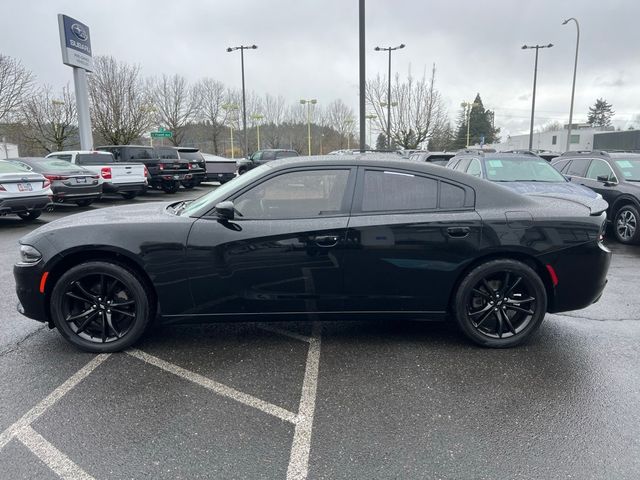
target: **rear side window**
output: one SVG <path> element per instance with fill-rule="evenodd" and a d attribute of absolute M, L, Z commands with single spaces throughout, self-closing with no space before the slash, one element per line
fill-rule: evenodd
<path fill-rule="evenodd" d="M 440 202 L 439 207 L 442 209 L 455 209 L 464 207 L 465 203 L 465 189 L 459 186 L 442 181 L 440 183 Z"/>
<path fill-rule="evenodd" d="M 362 206 L 362 212 L 435 209 L 437 205 L 438 191 L 438 184 L 436 180 L 407 173 L 385 171 L 365 170 Z"/>
<path fill-rule="evenodd" d="M 458 171 L 465 172 L 471 160 L 472 159 L 466 158 L 464 158 L 460 160 L 460 161 L 455 167 L 454 169 Z"/>
<path fill-rule="evenodd" d="M 565 160 L 561 161 L 553 162 L 552 165 L 554 168 L 560 172 L 565 173 L 565 171 L 568 165 L 569 161 Z"/>
<path fill-rule="evenodd" d="M 261 157 L 259 160 L 264 161 L 271 160 L 275 159 L 275 152 L 271 151 L 263 151 Z"/>
<path fill-rule="evenodd" d="M 76 157 L 76 164 L 81 165 L 99 165 L 104 164 L 113 163 L 115 160 L 112 154 L 104 154 L 106 153 L 99 154 L 78 154 Z M 62 158 L 61 156 L 57 158 Z"/>
<path fill-rule="evenodd" d="M 474 158 L 475 159 L 472 159 L 466 171 L 466 173 L 474 176 L 481 177 L 482 170 L 481 169 L 481 165 L 479 160 Z"/>
<path fill-rule="evenodd" d="M 591 160 L 592 159 L 573 159 L 567 169 L 566 174 L 572 176 L 585 177 L 587 168 Z"/>

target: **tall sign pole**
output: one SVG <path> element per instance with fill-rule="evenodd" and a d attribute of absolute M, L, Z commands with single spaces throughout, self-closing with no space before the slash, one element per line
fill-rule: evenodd
<path fill-rule="evenodd" d="M 91 46 L 90 31 L 88 26 L 66 15 L 58 14 L 58 20 L 63 63 L 73 68 L 73 73 L 78 120 L 78 125 L 81 150 L 93 150 L 93 140 L 89 112 L 89 104 L 87 78 L 86 73 L 93 71 L 93 63 Z"/>

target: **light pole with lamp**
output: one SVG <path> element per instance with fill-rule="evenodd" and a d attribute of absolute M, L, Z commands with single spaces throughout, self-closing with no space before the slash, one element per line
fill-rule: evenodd
<path fill-rule="evenodd" d="M 372 120 L 376 119 L 378 115 L 373 114 L 369 114 L 364 117 L 369 121 L 369 148 L 373 150 L 372 143 Z"/>
<path fill-rule="evenodd" d="M 569 121 L 567 137 L 566 146 L 566 151 L 570 151 L 570 143 L 572 127 L 572 122 L 574 102 L 575 88 L 578 57 L 580 36 L 580 29 L 578 20 L 572 17 L 563 21 L 562 25 L 567 25 L 570 21 L 574 21 L 576 26 L 577 32 L 576 45 L 574 67 L 571 98 Z"/>
<path fill-rule="evenodd" d="M 299 104 L 306 105 L 307 107 L 307 115 L 308 137 L 308 156 L 311 156 L 311 138 L 310 117 L 310 113 L 311 105 L 315 105 L 318 101 L 315 99 L 301 99 Z"/>
<path fill-rule="evenodd" d="M 260 122 L 264 117 L 263 115 L 259 114 L 253 114 L 251 117 L 252 119 L 257 121 L 256 125 L 257 131 L 257 149 L 260 150 Z"/>
<path fill-rule="evenodd" d="M 231 150 L 231 159 L 235 159 L 234 147 L 233 130 L 233 121 L 232 121 L 230 122 L 229 123 L 230 132 Z M 222 104 L 223 111 L 224 109 L 228 117 L 229 113 L 229 112 L 233 112 L 238 110 L 238 106 L 236 104 L 228 103 L 223 105 Z"/>
<path fill-rule="evenodd" d="M 353 118 L 349 118 L 345 120 L 345 124 L 347 131 L 347 150 L 350 150 L 350 139 L 352 131 L 352 126 L 354 122 Z"/>
<path fill-rule="evenodd" d="M 536 87 L 537 77 L 538 55 L 540 49 L 549 48 L 553 47 L 553 44 L 550 43 L 546 45 L 538 45 L 532 46 L 524 45 L 521 47 L 523 50 L 530 49 L 535 49 L 534 77 L 533 84 L 532 106 L 531 113 L 531 119 L 529 139 L 529 150 L 532 150 L 533 144 L 533 137 L 534 119 L 535 107 Z"/>
<path fill-rule="evenodd" d="M 244 152 L 245 156 L 248 156 L 248 140 L 246 126 L 246 104 L 245 85 L 244 62 L 244 50 L 249 49 L 255 49 L 259 48 L 255 45 L 245 46 L 243 45 L 235 47 L 231 47 L 227 48 L 227 52 L 232 52 L 236 50 L 240 50 L 241 54 L 241 63 L 242 85 L 242 102 L 243 120 L 244 142 Z"/>
<path fill-rule="evenodd" d="M 470 143 L 470 117 L 472 109 L 473 108 L 480 105 L 478 103 L 465 101 L 461 103 L 461 107 L 465 110 L 467 127 L 466 142 L 466 148 L 468 148 Z"/>
<path fill-rule="evenodd" d="M 392 51 L 405 48 L 405 44 L 400 44 L 399 46 L 393 47 L 379 47 L 377 46 L 373 49 L 376 51 L 388 51 L 388 81 L 387 108 L 387 146 L 390 148 L 391 112 L 391 53 Z"/>

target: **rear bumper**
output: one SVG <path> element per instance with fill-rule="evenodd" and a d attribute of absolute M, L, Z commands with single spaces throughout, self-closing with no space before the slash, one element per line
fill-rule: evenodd
<path fill-rule="evenodd" d="M 0 215 L 25 212 L 33 210 L 43 210 L 51 205 L 51 198 L 45 194 L 40 196 L 37 196 L 21 198 L 16 198 L 0 199 Z"/>
<path fill-rule="evenodd" d="M 114 184 L 110 182 L 104 182 L 102 185 L 104 193 L 114 193 L 137 192 L 142 192 L 146 190 L 147 186 L 147 182 L 139 183 L 132 183 Z"/>
<path fill-rule="evenodd" d="M 585 308 L 599 300 L 607 283 L 607 275 L 611 259 L 611 251 L 600 242 L 592 242 L 574 247 L 540 257 L 540 260 L 546 265 L 551 265 L 558 276 L 558 283 L 555 287 L 548 309 L 549 313 L 555 313 Z"/>
<path fill-rule="evenodd" d="M 176 181 L 190 180 L 192 177 L 191 173 L 185 173 L 166 171 L 167 172 L 154 176 L 150 179 L 150 183 L 156 185 L 160 184 L 164 182 L 171 181 L 171 182 Z"/>
<path fill-rule="evenodd" d="M 32 265 L 15 264 L 13 270 L 16 286 L 16 291 L 19 302 L 17 308 L 20 313 L 29 318 L 42 322 L 48 322 L 48 314 L 46 310 L 46 299 L 45 294 L 39 292 L 40 284 L 43 272 L 40 264 Z"/>
<path fill-rule="evenodd" d="M 102 189 L 100 185 L 96 185 L 91 187 L 67 188 L 55 188 L 53 191 L 53 200 L 58 203 L 71 202 L 78 200 L 97 199 L 101 197 L 102 193 Z"/>
<path fill-rule="evenodd" d="M 232 180 L 236 175 L 235 171 L 231 173 L 207 173 L 207 180 L 212 182 L 213 181 L 218 181 L 222 183 Z"/>

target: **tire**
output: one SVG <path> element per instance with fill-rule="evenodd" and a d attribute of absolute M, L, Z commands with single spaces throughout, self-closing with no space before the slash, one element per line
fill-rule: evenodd
<path fill-rule="evenodd" d="M 120 265 L 103 261 L 94 261 L 80 264 L 65 272 L 55 284 L 50 297 L 50 307 L 51 319 L 63 337 L 81 350 L 97 353 L 117 352 L 127 348 L 140 339 L 149 324 L 150 312 L 149 295 L 143 283 L 136 274 Z M 112 305 L 118 304 L 118 310 Z M 68 317 L 76 317 L 73 321 Z"/>
<path fill-rule="evenodd" d="M 41 210 L 33 210 L 26 212 L 22 212 L 17 214 L 22 220 L 29 221 L 39 218 L 42 212 Z"/>
<path fill-rule="evenodd" d="M 613 220 L 613 233 L 618 241 L 624 244 L 636 244 L 640 243 L 640 214 L 634 205 L 629 204 L 621 207 L 616 213 Z"/>
<path fill-rule="evenodd" d="M 508 259 L 500 259 L 486 262 L 476 267 L 467 274 L 460 283 L 454 296 L 452 309 L 457 324 L 468 338 L 481 346 L 493 348 L 506 348 L 515 346 L 527 340 L 540 326 L 547 310 L 547 296 L 545 287 L 539 275 L 530 267 L 521 262 Z"/>
<path fill-rule="evenodd" d="M 80 207 L 86 207 L 90 205 L 94 202 L 94 199 L 87 199 L 83 200 L 79 200 L 74 203 Z"/>
<path fill-rule="evenodd" d="M 133 199 L 137 196 L 138 192 L 133 191 L 131 192 L 125 192 L 121 193 L 122 197 L 125 199 L 129 200 Z"/>
<path fill-rule="evenodd" d="M 248 168 L 239 168 L 238 171 L 238 175 L 242 175 L 248 171 Z"/>
<path fill-rule="evenodd" d="M 180 187 L 180 183 L 176 181 L 177 182 L 165 182 L 161 185 L 161 189 L 166 193 L 168 194 L 172 194 L 176 193 L 179 189 Z"/>
<path fill-rule="evenodd" d="M 196 185 L 196 184 L 195 180 L 186 180 L 181 182 L 182 186 L 186 189 L 193 189 Z"/>

